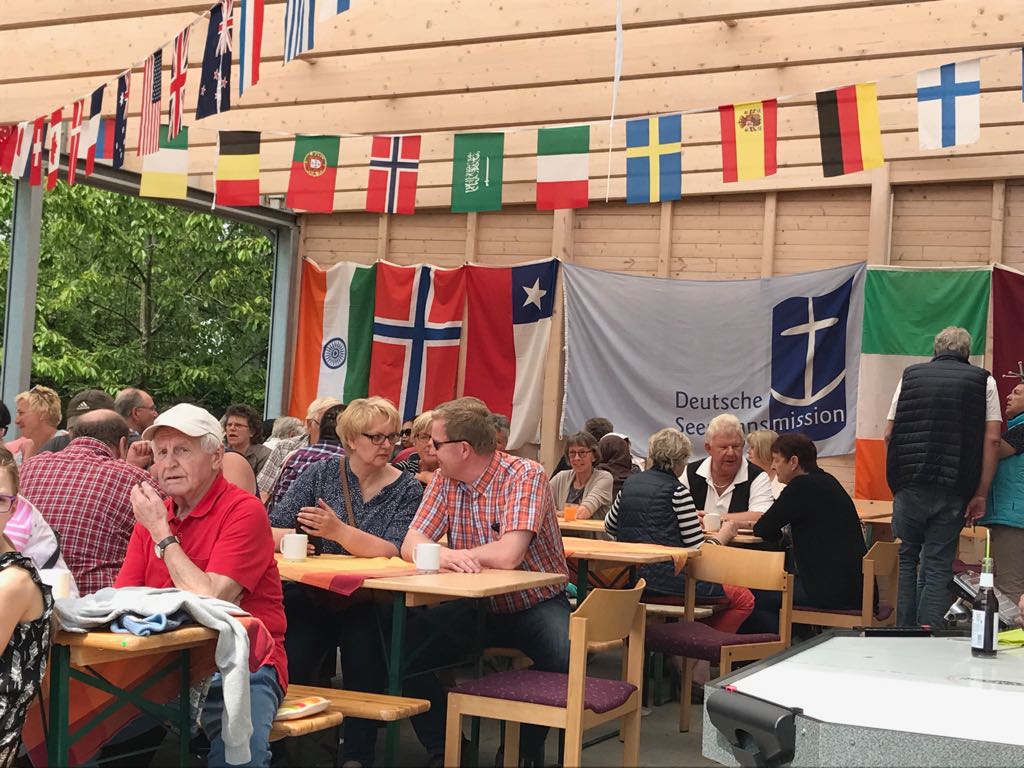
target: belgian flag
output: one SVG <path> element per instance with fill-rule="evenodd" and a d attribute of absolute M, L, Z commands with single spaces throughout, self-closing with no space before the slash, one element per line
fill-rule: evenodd
<path fill-rule="evenodd" d="M 816 93 L 823 172 L 827 178 L 882 166 L 884 160 L 881 144 L 881 135 L 875 83 L 865 83 Z"/>
<path fill-rule="evenodd" d="M 247 206 L 258 206 L 260 193 L 259 174 L 260 132 L 252 131 L 219 131 L 218 157 L 215 181 L 215 201 L 217 205 L 242 207 Z"/>

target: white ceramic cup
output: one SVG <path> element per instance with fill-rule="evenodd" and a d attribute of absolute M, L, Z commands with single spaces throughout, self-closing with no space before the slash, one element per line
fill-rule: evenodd
<path fill-rule="evenodd" d="M 301 561 L 305 559 L 307 555 L 308 537 L 306 534 L 286 534 L 281 541 L 281 551 L 285 560 L 292 561 Z"/>
<path fill-rule="evenodd" d="M 71 593 L 71 575 L 70 571 L 59 569 L 44 569 L 40 571 L 40 577 L 42 581 L 51 587 L 52 595 L 54 599 L 60 599 L 69 598 Z"/>
<path fill-rule="evenodd" d="M 431 573 L 438 572 L 440 568 L 440 554 L 441 548 L 439 544 L 430 542 L 416 544 L 413 554 L 413 561 L 417 569 L 423 572 Z"/>
<path fill-rule="evenodd" d="M 715 511 L 711 512 L 706 512 L 703 519 L 705 532 L 716 532 L 720 530 L 721 526 L 721 516 L 719 512 Z"/>

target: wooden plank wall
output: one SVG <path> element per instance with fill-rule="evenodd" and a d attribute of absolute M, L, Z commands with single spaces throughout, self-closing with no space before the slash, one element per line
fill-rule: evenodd
<path fill-rule="evenodd" d="M 589 208 L 572 213 L 569 246 L 574 264 L 632 274 L 706 280 L 757 278 L 826 268 L 870 259 L 871 193 L 870 187 L 688 197 L 662 206 L 628 206 L 620 202 L 592 202 Z M 550 256 L 555 248 L 556 215 L 520 206 L 482 215 L 422 212 L 408 217 L 392 217 L 385 227 L 380 215 L 351 213 L 303 217 L 303 254 L 325 267 L 343 260 L 369 263 L 380 256 L 399 264 L 429 263 L 449 267 L 468 261 L 491 264 L 513 264 Z M 892 186 L 890 264 L 910 266 L 945 266 L 999 263 L 1024 268 L 1024 182 L 993 181 Z M 822 463 L 852 491 L 854 461 L 850 456 L 825 459 Z M 544 424 L 548 458 L 557 453 L 556 424 Z M 560 371 L 556 369 L 551 388 L 560 395 Z M 993 251 L 993 227 L 1004 233 Z M 547 420 L 557 419 L 557 408 L 546 413 Z M 996 197 L 1005 199 L 1002 208 L 992 206 Z"/>

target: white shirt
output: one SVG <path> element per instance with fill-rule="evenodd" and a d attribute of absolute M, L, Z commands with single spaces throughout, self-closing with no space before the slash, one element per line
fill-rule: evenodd
<path fill-rule="evenodd" d="M 719 494 L 711 478 L 711 458 L 707 457 L 698 468 L 696 473 L 707 480 L 707 495 L 704 507 L 704 512 L 717 511 L 721 514 L 728 513 L 732 495 L 736 484 L 746 482 L 748 478 L 748 462 L 746 458 L 742 458 L 740 467 L 735 477 L 723 493 Z M 762 472 L 750 482 L 749 506 L 744 511 L 766 512 L 774 501 L 772 493 L 771 481 L 767 472 Z M 689 489 L 688 474 L 685 470 L 679 478 L 680 482 Z"/>
<path fill-rule="evenodd" d="M 996 421 L 1001 422 L 1002 418 L 997 387 L 993 376 L 989 375 L 986 384 L 986 414 L 985 421 Z M 891 421 L 895 420 L 895 414 L 898 400 L 901 392 L 902 377 L 897 385 L 888 414 L 887 419 Z"/>

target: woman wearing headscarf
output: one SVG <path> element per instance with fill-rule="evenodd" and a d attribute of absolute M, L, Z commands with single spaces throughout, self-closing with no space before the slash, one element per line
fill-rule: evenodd
<path fill-rule="evenodd" d="M 599 444 L 602 460 L 597 467 L 610 473 L 613 479 L 612 499 L 617 498 L 620 491 L 627 478 L 638 471 L 632 460 L 631 452 L 627 443 L 620 435 L 608 434 L 601 438 Z"/>

